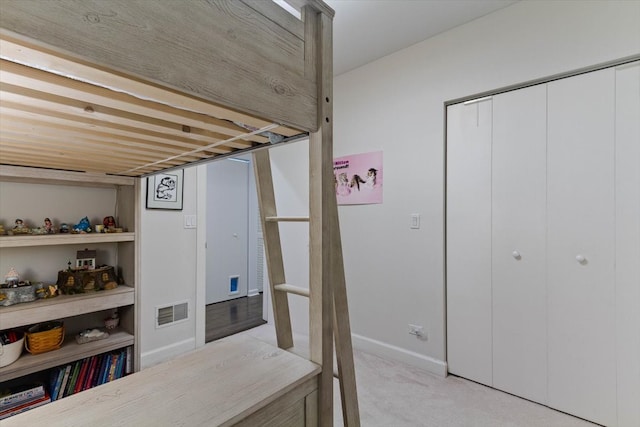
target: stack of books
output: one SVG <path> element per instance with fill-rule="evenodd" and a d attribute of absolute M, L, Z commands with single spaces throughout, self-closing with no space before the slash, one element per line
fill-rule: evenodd
<path fill-rule="evenodd" d="M 11 416 L 48 403 L 52 400 L 43 384 L 31 384 L 9 390 L 1 395 L 0 400 L 0 420 Z"/>
<path fill-rule="evenodd" d="M 131 352 L 131 346 L 117 351 L 93 356 L 62 366 L 52 369 L 51 373 L 50 388 L 51 400 L 56 400 L 74 394 L 119 378 L 130 373 L 132 369 Z"/>

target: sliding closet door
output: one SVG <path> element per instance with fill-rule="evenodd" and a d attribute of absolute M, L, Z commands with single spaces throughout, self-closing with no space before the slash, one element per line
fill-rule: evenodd
<path fill-rule="evenodd" d="M 449 372 L 489 385 L 492 384 L 491 278 L 491 99 L 467 105 L 461 104 L 448 107 L 447 112 L 447 353 Z"/>
<path fill-rule="evenodd" d="M 616 329 L 617 347 L 618 426 L 640 426 L 640 188 L 640 61 L 616 68 L 616 237 L 616 303 L 617 325 Z"/>
<path fill-rule="evenodd" d="M 493 315 L 493 385 L 497 388 L 542 403 L 546 403 L 547 383 L 547 368 L 546 363 L 547 347 L 546 238 L 546 84 L 498 95 L 493 97 L 492 235 Z"/>
<path fill-rule="evenodd" d="M 614 216 L 615 212 L 614 186 L 615 144 L 614 134 L 615 111 L 615 69 L 609 69 L 548 83 L 548 252 L 547 257 L 548 279 L 548 401 L 550 406 L 606 425 L 616 425 L 615 288 L 614 284 L 615 238 Z"/>

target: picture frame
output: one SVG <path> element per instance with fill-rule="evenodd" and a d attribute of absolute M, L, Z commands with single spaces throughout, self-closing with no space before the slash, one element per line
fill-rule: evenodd
<path fill-rule="evenodd" d="M 184 169 L 180 169 L 156 174 L 147 178 L 147 186 L 146 209 L 175 210 L 183 210 Z"/>

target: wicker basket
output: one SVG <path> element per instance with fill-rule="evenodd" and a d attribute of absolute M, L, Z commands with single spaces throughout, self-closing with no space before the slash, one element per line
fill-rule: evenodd
<path fill-rule="evenodd" d="M 26 334 L 25 347 L 27 351 L 33 354 L 38 354 L 54 350 L 59 349 L 64 340 L 64 329 L 63 322 L 59 321 L 52 321 L 35 325 L 29 328 Z"/>

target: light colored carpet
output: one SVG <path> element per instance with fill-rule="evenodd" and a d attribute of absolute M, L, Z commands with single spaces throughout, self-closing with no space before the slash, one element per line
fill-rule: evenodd
<path fill-rule="evenodd" d="M 362 427 L 548 427 L 587 427 L 596 425 L 540 405 L 455 376 L 443 378 L 399 362 L 390 361 L 355 349 L 354 357 L 361 421 Z M 272 325 L 263 325 L 243 333 L 275 345 L 275 333 Z M 334 389 L 335 403 L 335 426 L 343 426 L 338 383 L 335 379 Z M 308 354 L 308 338 L 296 335 L 294 339 L 301 355 Z"/>

